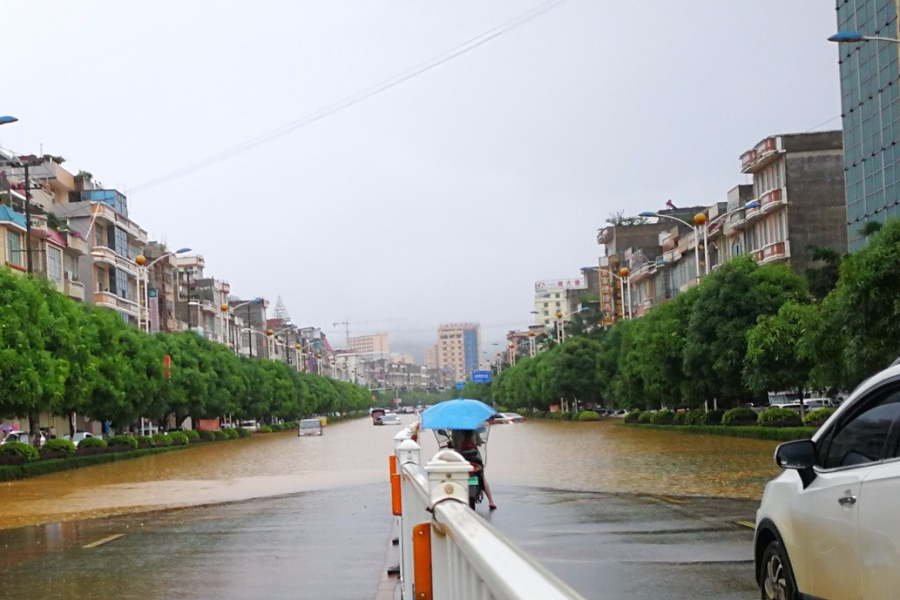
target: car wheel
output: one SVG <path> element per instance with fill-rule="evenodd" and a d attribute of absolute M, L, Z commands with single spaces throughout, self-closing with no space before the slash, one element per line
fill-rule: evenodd
<path fill-rule="evenodd" d="M 772 541 L 767 547 L 764 553 L 762 563 L 762 571 L 760 580 L 761 600 L 796 600 L 796 585 L 794 581 L 791 567 L 785 551 L 779 541 Z"/>

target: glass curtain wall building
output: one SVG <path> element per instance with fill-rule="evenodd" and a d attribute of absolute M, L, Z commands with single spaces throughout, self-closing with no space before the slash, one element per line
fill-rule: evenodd
<path fill-rule="evenodd" d="M 867 41 L 858 44 L 838 44 L 841 85 L 848 238 L 851 253 L 867 244 L 862 229 L 870 222 L 883 223 L 886 219 L 900 217 L 900 109 L 900 69 L 898 65 L 898 43 Z M 899 37 L 897 0 L 837 0 L 838 31 L 856 31 L 868 36 Z"/>

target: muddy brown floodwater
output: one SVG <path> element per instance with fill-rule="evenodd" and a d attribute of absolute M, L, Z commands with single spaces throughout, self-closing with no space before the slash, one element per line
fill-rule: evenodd
<path fill-rule="evenodd" d="M 387 457 L 391 454 L 397 427 L 374 427 L 368 418 L 327 426 L 323 437 L 298 437 L 292 432 L 258 435 L 246 439 L 195 447 L 154 456 L 106 464 L 0 484 L 0 528 L 130 512 L 240 500 L 383 481 L 387 484 Z M 491 483 L 592 491 L 625 492 L 665 495 L 698 495 L 758 498 L 766 481 L 778 472 L 771 459 L 776 442 L 619 427 L 610 422 L 582 423 L 531 421 L 525 423 L 493 426 L 487 447 L 488 473 Z M 429 457 L 438 449 L 430 432 L 420 435 L 424 456 Z M 414 421 L 414 416 L 403 416 L 404 425 Z"/>

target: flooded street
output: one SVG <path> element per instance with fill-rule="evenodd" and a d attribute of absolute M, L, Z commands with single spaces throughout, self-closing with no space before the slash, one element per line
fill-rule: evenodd
<path fill-rule="evenodd" d="M 329 425 L 324 436 L 299 438 L 290 432 L 254 436 L 245 440 L 237 440 L 0 484 L 0 528 L 166 508 L 224 502 L 383 482 L 387 488 L 387 462 L 398 427 L 373 427 L 369 418 Z M 628 492 L 662 495 L 692 495 L 759 498 L 765 481 L 778 472 L 771 459 L 776 442 L 624 428 L 610 422 L 582 423 L 533 421 L 493 427 L 487 452 L 489 480 L 501 485 L 532 486 L 596 492 Z M 420 436 L 424 456 L 430 457 L 437 449 L 430 431 Z M 405 424 L 414 421 L 413 415 L 402 416 Z"/>

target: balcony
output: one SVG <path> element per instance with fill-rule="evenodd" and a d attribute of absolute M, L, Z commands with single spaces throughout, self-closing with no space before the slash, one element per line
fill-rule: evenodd
<path fill-rule="evenodd" d="M 771 137 L 765 139 L 760 142 L 752 149 L 741 155 L 741 165 L 743 173 L 754 173 L 774 162 L 783 151 L 781 147 L 781 137 Z"/>
<path fill-rule="evenodd" d="M 748 224 L 745 213 L 747 211 L 741 211 L 732 214 L 725 218 L 725 223 L 723 227 L 723 232 L 725 236 L 731 236 L 736 231 L 740 231 L 746 228 Z"/>
<path fill-rule="evenodd" d="M 138 317 L 140 309 L 138 303 L 119 297 L 109 292 L 102 292 L 98 291 L 93 293 L 93 302 L 95 305 L 122 311 L 136 318 Z"/>
<path fill-rule="evenodd" d="M 108 247 L 102 246 L 95 246 L 91 252 L 91 255 L 94 261 L 107 263 L 124 271 L 133 277 L 137 277 L 137 268 L 134 262 L 128 259 L 121 257 Z"/>
<path fill-rule="evenodd" d="M 84 301 L 84 287 L 82 283 L 72 280 L 67 273 L 64 282 L 63 291 L 66 296 L 82 302 Z"/>
<path fill-rule="evenodd" d="M 760 210 L 762 214 L 768 214 L 780 207 L 786 205 L 787 201 L 786 188 L 779 188 L 770 191 L 762 195 L 758 200 L 761 206 Z"/>
<path fill-rule="evenodd" d="M 744 211 L 746 218 L 746 223 L 748 226 L 760 219 L 763 215 L 762 207 L 757 207 L 755 208 L 748 208 Z"/>
<path fill-rule="evenodd" d="M 68 233 L 67 238 L 67 248 L 73 253 L 81 255 L 85 255 L 89 253 L 90 249 L 87 241 L 80 237 Z"/>
<path fill-rule="evenodd" d="M 760 265 L 764 264 L 782 261 L 790 258 L 790 248 L 788 240 L 783 242 L 776 242 L 765 246 L 757 250 L 753 251 L 753 257 Z"/>
<path fill-rule="evenodd" d="M 113 223 L 125 231 L 129 236 L 138 240 L 138 241 L 146 243 L 148 238 L 148 234 L 129 219 L 119 214 L 109 205 L 100 201 L 91 204 L 91 210 L 89 214 L 91 216 L 95 213 L 99 213 L 98 218 L 102 218 L 109 222 Z"/>

